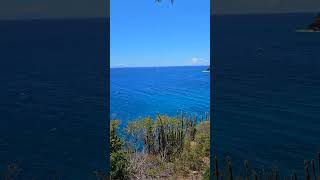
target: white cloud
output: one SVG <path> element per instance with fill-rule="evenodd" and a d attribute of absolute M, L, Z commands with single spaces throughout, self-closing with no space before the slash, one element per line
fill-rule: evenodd
<path fill-rule="evenodd" d="M 191 60 L 191 64 L 194 65 L 208 65 L 208 61 L 207 61 L 204 59 L 196 57 L 193 57 Z"/>
<path fill-rule="evenodd" d="M 191 59 L 193 65 L 200 63 L 199 62 L 199 58 L 195 57 L 193 59 L 192 57 L 192 61 Z"/>

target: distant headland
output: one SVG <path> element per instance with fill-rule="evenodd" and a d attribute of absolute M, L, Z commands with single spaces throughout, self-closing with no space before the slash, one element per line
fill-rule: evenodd
<path fill-rule="evenodd" d="M 207 71 L 210 71 L 211 70 L 211 66 L 209 65 L 207 69 Z"/>
<path fill-rule="evenodd" d="M 298 30 L 296 31 L 299 32 L 320 32 L 320 12 L 316 17 L 313 23 L 310 24 L 306 29 Z"/>
<path fill-rule="evenodd" d="M 320 31 L 320 13 L 319 13 L 316 18 L 314 22 L 308 26 L 308 30 L 316 31 Z"/>

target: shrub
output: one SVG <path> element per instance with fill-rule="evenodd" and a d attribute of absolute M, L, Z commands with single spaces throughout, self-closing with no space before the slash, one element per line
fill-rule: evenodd
<path fill-rule="evenodd" d="M 112 120 L 110 126 L 110 160 L 111 166 L 110 173 L 111 179 L 128 179 L 126 178 L 128 175 L 128 171 L 127 167 L 128 163 L 127 156 L 123 148 L 124 143 L 122 139 L 118 136 L 117 132 L 119 125 L 120 121 L 114 120 Z"/>

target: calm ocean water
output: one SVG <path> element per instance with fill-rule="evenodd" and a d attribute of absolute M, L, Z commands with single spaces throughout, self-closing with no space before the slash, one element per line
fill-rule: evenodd
<path fill-rule="evenodd" d="M 110 91 L 111 95 L 110 104 L 110 114 L 113 119 L 119 119 L 123 121 L 123 125 L 130 121 L 141 117 L 145 117 L 149 116 L 154 117 L 159 113 L 175 116 L 180 112 L 196 115 L 205 116 L 206 113 L 209 113 L 210 95 L 210 72 L 201 72 L 208 67 L 200 66 L 197 67 L 169 67 L 135 68 L 112 68 L 110 77 Z"/>
<path fill-rule="evenodd" d="M 106 170 L 106 154 L 105 150 L 106 126 L 108 122 L 107 109 L 107 63 L 108 35 L 107 20 L 97 19 L 89 19 L 87 20 L 50 20 L 18 21 L 0 21 L 0 83 L 0 177 L 9 163 L 17 163 L 23 170 L 19 179 L 31 179 L 32 175 L 38 179 L 47 179 L 48 175 L 57 175 L 63 179 L 88 179 L 93 178 L 93 170 L 98 169 Z"/>
<path fill-rule="evenodd" d="M 94 169 L 105 167 L 105 125 L 107 121 L 106 107 L 107 95 L 106 61 L 107 37 L 105 22 L 101 20 L 76 20 L 65 21 L 54 20 L 50 21 L 0 21 L 0 68 L 1 72 L 0 103 L 0 172 L 3 172 L 8 163 L 16 161 L 22 168 L 24 177 L 30 179 L 30 176 L 44 177 L 48 174 L 57 174 L 65 179 L 88 179 Z M 302 170 L 304 158 L 315 158 L 315 153 L 320 150 L 320 113 L 320 60 L 319 56 L 320 44 L 320 33 L 295 33 L 294 29 L 303 27 L 313 20 L 311 14 L 286 14 L 288 15 L 230 16 L 215 16 L 213 34 L 215 39 L 212 54 L 214 61 L 214 116 L 212 120 L 214 127 L 214 150 L 221 155 L 230 155 L 236 164 L 240 165 L 246 159 L 259 167 L 275 164 L 282 168 L 284 172 L 294 169 Z M 175 115 L 178 110 L 198 114 L 202 114 L 209 111 L 209 74 L 201 72 L 204 67 L 175 67 L 173 68 L 131 68 L 111 69 L 111 116 L 125 121 L 157 113 Z"/>
<path fill-rule="evenodd" d="M 305 27 L 314 20 L 314 14 L 278 14 L 276 15 L 265 15 L 217 16 L 212 19 L 214 29 L 212 33 L 214 39 L 213 48 L 211 53 L 214 63 L 214 93 L 213 122 L 214 130 L 213 134 L 215 143 L 213 147 L 216 153 L 222 157 L 228 155 L 232 157 L 234 164 L 243 167 L 243 160 L 248 160 L 257 167 L 270 166 L 275 165 L 280 167 L 283 174 L 297 169 L 302 174 L 304 159 L 316 158 L 316 152 L 320 150 L 320 112 L 320 55 L 320 33 L 296 33 L 295 29 Z"/>

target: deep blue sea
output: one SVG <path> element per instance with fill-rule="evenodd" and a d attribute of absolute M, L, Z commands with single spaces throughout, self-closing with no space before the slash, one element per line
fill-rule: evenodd
<path fill-rule="evenodd" d="M 106 148 L 106 129 L 108 122 L 107 110 L 108 80 L 107 76 L 108 58 L 108 36 L 107 19 L 81 19 L 77 20 L 22 20 L 0 21 L 0 125 L 0 178 L 9 163 L 17 163 L 22 170 L 21 175 L 18 179 L 30 179 L 34 177 L 38 179 L 47 179 L 55 175 L 62 179 L 95 179 L 92 172 L 97 169 L 105 170 L 107 161 Z"/>
<path fill-rule="evenodd" d="M 191 115 L 195 115 L 204 116 L 210 112 L 210 73 L 206 72 L 202 72 L 208 67 L 203 66 L 185 67 L 158 67 L 124 68 L 112 68 L 110 74 L 110 91 L 111 95 L 110 102 L 110 114 L 112 119 L 121 119 L 124 126 L 128 121 L 132 121 L 144 117 L 154 117 L 158 114 L 165 114 L 171 116 L 175 116 L 181 114 L 181 112 Z"/>
<path fill-rule="evenodd" d="M 320 33 L 296 33 L 294 30 L 304 28 L 314 20 L 314 14 L 275 14 L 273 15 L 217 15 L 212 18 L 213 27 L 211 36 L 213 36 L 213 46 L 211 53 L 214 69 L 213 90 L 213 116 L 212 120 L 213 126 L 214 145 L 212 145 L 216 153 L 222 157 L 229 155 L 239 170 L 243 167 L 243 160 L 247 160 L 257 168 L 275 166 L 279 167 L 283 176 L 293 170 L 303 173 L 304 159 L 316 159 L 316 154 L 320 149 L 320 54 Z"/>

